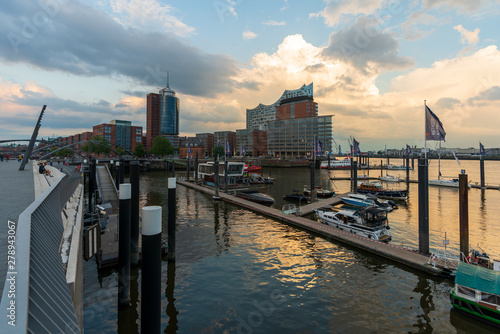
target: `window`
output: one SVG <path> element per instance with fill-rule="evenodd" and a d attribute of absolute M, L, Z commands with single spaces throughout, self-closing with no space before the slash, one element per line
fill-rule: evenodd
<path fill-rule="evenodd" d="M 111 127 L 109 126 L 105 126 L 104 128 L 104 132 L 107 133 L 111 133 Z"/>
<path fill-rule="evenodd" d="M 142 129 L 136 129 L 136 135 L 141 135 L 142 133 Z"/>
<path fill-rule="evenodd" d="M 142 141 L 142 137 L 138 137 L 140 136 L 136 137 L 136 142 L 139 143 Z"/>

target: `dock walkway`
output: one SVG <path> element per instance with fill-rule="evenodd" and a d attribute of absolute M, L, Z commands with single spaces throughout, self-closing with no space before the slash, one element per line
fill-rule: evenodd
<path fill-rule="evenodd" d="M 438 276 L 448 276 L 447 272 L 439 268 L 434 268 L 430 265 L 426 265 L 429 259 L 429 255 L 421 254 L 412 250 L 362 237 L 358 236 L 306 218 L 292 215 L 285 215 L 279 210 L 265 206 L 223 193 L 220 194 L 221 199 L 225 201 L 278 220 L 320 235 L 329 239 L 333 239 L 352 246 L 389 259 L 427 273 Z M 213 196 L 215 191 L 211 188 L 201 186 L 191 182 L 177 180 L 177 183 L 184 186 L 204 193 Z M 312 204 L 320 204 L 327 205 L 325 201 Z"/>

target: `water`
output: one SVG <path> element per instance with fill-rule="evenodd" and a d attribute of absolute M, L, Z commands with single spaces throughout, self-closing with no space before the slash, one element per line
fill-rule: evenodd
<path fill-rule="evenodd" d="M 177 258 L 175 263 L 162 262 L 162 330 L 166 333 L 385 333 L 393 332 L 428 333 L 476 332 L 493 333 L 496 329 L 455 312 L 449 302 L 449 292 L 454 280 L 433 277 L 368 253 L 320 237 L 223 202 L 215 202 L 209 197 L 178 185 L 177 192 Z M 137 333 L 140 328 L 140 271 L 132 271 L 132 307 L 126 312 L 117 312 L 117 275 L 114 269 L 98 273 L 94 260 L 85 263 L 85 333 Z M 469 193 L 470 241 L 473 246 L 478 244 L 494 258 L 500 258 L 500 247 L 494 237 L 499 235 L 498 218 L 500 191 L 471 189 Z M 451 248 L 458 248 L 458 191 L 454 189 L 429 188 L 431 247 L 440 247 L 446 231 Z M 418 206 L 416 184 L 411 184 L 409 204 L 389 214 L 394 241 L 417 247 Z M 274 206 L 279 209 L 283 203 L 282 196 L 309 183 L 309 169 L 264 169 L 264 175 L 276 176 L 276 184 L 257 187 L 272 195 L 277 200 Z M 162 171 L 141 174 L 141 206 L 162 204 L 165 224 L 167 220 L 167 177 Z M 466 161 L 455 170 L 456 161 L 442 161 L 442 175 L 458 175 L 461 169 L 466 169 L 470 179 L 479 181 L 479 162 Z M 349 189 L 349 181 L 328 182 L 329 176 L 348 176 L 349 171 L 323 171 L 321 175 L 323 186 L 343 193 Z M 494 174 L 500 163 L 487 161 L 486 166 L 486 183 L 500 185 L 500 177 Z M 404 176 L 405 171 L 392 171 L 393 175 Z M 433 163 L 429 169 L 430 178 L 434 177 Z M 371 171 L 372 176 L 379 176 L 381 171 Z M 417 169 L 410 176 L 416 179 Z"/>

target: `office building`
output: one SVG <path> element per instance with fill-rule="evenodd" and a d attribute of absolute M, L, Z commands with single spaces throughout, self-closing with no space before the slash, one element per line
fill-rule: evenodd
<path fill-rule="evenodd" d="M 200 156 L 202 157 L 208 157 L 212 155 L 212 151 L 214 146 L 214 134 L 212 133 L 199 133 L 201 134 L 196 134 L 196 138 L 197 138 L 200 144 L 204 149 L 203 155 Z"/>
<path fill-rule="evenodd" d="M 229 156 L 233 156 L 235 152 L 238 152 L 238 149 L 236 147 L 236 132 L 232 131 L 217 131 L 219 132 L 214 132 L 214 144 L 212 145 L 217 146 L 219 143 L 225 149 L 226 142 L 229 142 L 230 152 L 225 153 Z"/>
<path fill-rule="evenodd" d="M 94 126 L 92 136 L 99 136 L 112 143 L 115 143 L 120 147 L 132 153 L 138 143 L 142 143 L 142 127 L 132 126 L 130 121 L 117 120 L 113 120 L 109 123 L 105 123 Z M 112 145 L 111 147 L 116 151 L 116 146 Z"/>
<path fill-rule="evenodd" d="M 268 154 L 267 143 L 267 131 L 263 130 L 239 129 L 241 130 L 236 130 L 236 155 L 244 156 L 248 156 L 255 157 L 264 156 Z M 243 153 L 241 148 L 244 148 L 245 152 Z"/>

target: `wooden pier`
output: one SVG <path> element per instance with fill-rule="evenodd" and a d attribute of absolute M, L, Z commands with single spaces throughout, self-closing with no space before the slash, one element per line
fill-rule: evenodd
<path fill-rule="evenodd" d="M 219 195 L 223 201 L 240 206 L 258 213 L 317 234 L 328 239 L 332 239 L 386 258 L 424 272 L 437 276 L 448 276 L 449 272 L 431 265 L 426 265 L 429 260 L 429 255 L 425 255 L 409 249 L 377 241 L 346 232 L 332 227 L 306 218 L 293 215 L 285 215 L 279 210 L 265 206 L 252 202 L 227 194 L 221 192 Z M 181 181 L 176 181 L 179 184 L 206 194 L 212 196 L 214 195 L 214 189 L 194 184 L 193 182 Z M 334 197 L 329 201 L 321 200 L 316 203 L 310 204 L 310 207 L 305 206 L 301 208 L 309 211 L 324 206 L 340 201 L 339 197 Z"/>

